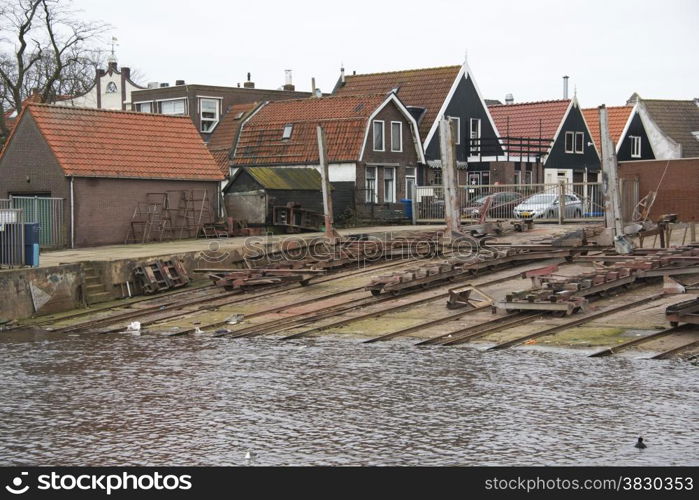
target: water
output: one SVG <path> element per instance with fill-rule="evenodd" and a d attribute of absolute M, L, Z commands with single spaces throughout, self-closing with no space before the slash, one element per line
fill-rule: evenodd
<path fill-rule="evenodd" d="M 410 340 L 361 345 L 356 339 L 333 337 L 285 342 L 267 339 L 160 338 L 125 334 L 65 336 L 0 332 L 0 465 L 244 465 L 246 451 L 253 450 L 258 465 L 699 465 L 697 367 L 687 363 L 616 358 L 588 359 L 579 352 L 507 351 L 484 353 L 472 348 L 415 348 Z M 632 447 L 640 434 L 649 446 L 643 452 Z"/>

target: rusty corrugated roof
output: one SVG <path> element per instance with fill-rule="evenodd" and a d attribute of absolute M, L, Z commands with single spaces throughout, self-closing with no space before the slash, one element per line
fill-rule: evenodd
<path fill-rule="evenodd" d="M 315 168 L 293 167 L 289 168 L 261 167 L 252 167 L 243 169 L 266 189 L 275 190 L 322 190 L 320 173 Z"/>

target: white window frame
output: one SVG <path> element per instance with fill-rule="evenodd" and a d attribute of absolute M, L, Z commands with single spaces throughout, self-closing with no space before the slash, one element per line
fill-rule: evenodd
<path fill-rule="evenodd" d="M 377 203 L 378 198 L 377 187 L 377 167 L 373 166 L 366 166 L 365 169 L 365 191 L 366 189 L 365 199 L 366 203 Z M 373 193 L 370 189 L 369 180 L 373 181 Z M 370 170 L 373 172 L 373 176 L 371 179 L 368 174 Z"/>
<path fill-rule="evenodd" d="M 403 139 L 402 122 L 398 121 L 391 121 L 391 152 L 403 152 Z M 398 125 L 399 135 L 398 140 L 399 138 L 399 148 L 394 150 L 394 125 Z"/>
<path fill-rule="evenodd" d="M 282 140 L 289 140 L 291 137 L 293 133 L 293 124 L 289 123 L 290 124 L 285 124 L 282 134 Z"/>
<path fill-rule="evenodd" d="M 374 120 L 372 124 L 372 135 L 373 151 L 378 151 L 382 152 L 385 151 L 385 122 L 382 120 Z M 381 149 L 377 148 L 376 139 L 376 128 L 380 123 L 381 129 Z"/>
<path fill-rule="evenodd" d="M 151 101 L 141 101 L 139 102 L 135 102 L 133 103 L 136 111 L 138 112 L 149 113 L 153 113 L 153 102 Z M 148 105 L 150 110 L 146 111 L 142 111 L 141 107 L 144 105 Z"/>
<path fill-rule="evenodd" d="M 565 153 L 574 153 L 575 151 L 575 132 L 571 131 L 567 131 L 565 132 L 564 141 L 564 149 Z M 568 137 L 570 137 L 570 146 L 570 150 L 568 147 Z"/>
<path fill-rule="evenodd" d="M 204 133 L 212 133 L 218 124 L 220 120 L 221 104 L 221 100 L 220 98 L 204 96 L 197 96 L 198 104 L 200 127 L 200 131 Z M 204 112 L 203 105 L 203 101 L 212 101 L 216 103 L 216 110 L 214 119 L 203 116 Z M 205 130 L 203 126 L 204 122 L 212 122 L 212 124 L 209 128 Z"/>
<path fill-rule="evenodd" d="M 585 142 L 584 132 L 575 132 L 574 145 L 574 149 L 576 154 L 584 154 Z M 581 144 L 581 148 L 579 151 L 577 147 L 578 143 L 578 137 L 582 137 L 580 144 Z"/>
<path fill-rule="evenodd" d="M 456 128 L 456 132 L 455 143 L 456 145 L 460 145 L 461 134 L 460 117 L 452 116 L 447 116 L 446 118 L 451 121 L 455 121 L 457 125 Z"/>
<path fill-rule="evenodd" d="M 481 118 L 471 118 L 469 121 L 469 139 L 479 139 L 480 141 L 481 135 Z M 470 145 L 470 152 L 472 153 L 480 151 L 482 154 L 482 148 L 480 142 L 478 146 Z M 477 122 L 477 136 L 474 137 L 473 130 L 473 124 Z"/>
<path fill-rule="evenodd" d="M 642 140 L 641 136 L 629 136 L 631 143 L 631 158 L 642 158 L 642 150 L 641 148 Z"/>
<path fill-rule="evenodd" d="M 383 167 L 383 199 L 384 203 L 396 203 L 396 168 L 394 167 Z M 388 171 L 392 171 L 392 176 L 390 180 L 391 181 L 390 198 L 387 195 L 386 185 L 388 178 L 387 180 L 386 174 Z"/>
<path fill-rule="evenodd" d="M 162 99 L 156 101 L 156 108 L 159 114 L 165 114 L 175 116 L 187 116 L 187 98 L 180 98 Z M 162 113 L 162 103 L 170 103 L 174 101 L 181 101 L 184 103 L 183 108 L 183 113 Z"/>

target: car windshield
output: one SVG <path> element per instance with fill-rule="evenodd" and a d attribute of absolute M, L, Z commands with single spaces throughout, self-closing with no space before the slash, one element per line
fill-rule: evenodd
<path fill-rule="evenodd" d="M 529 198 L 524 202 L 527 203 L 549 203 L 555 199 L 557 195 L 551 194 L 538 194 Z"/>

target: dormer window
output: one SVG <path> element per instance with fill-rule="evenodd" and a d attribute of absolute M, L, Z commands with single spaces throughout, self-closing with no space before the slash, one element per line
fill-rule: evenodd
<path fill-rule="evenodd" d="M 200 98 L 200 126 L 201 132 L 211 133 L 218 123 L 219 119 L 219 99 L 213 98 Z"/>
<path fill-rule="evenodd" d="M 284 127 L 282 135 L 282 140 L 286 140 L 290 139 L 291 136 L 293 131 L 293 124 L 286 124 Z"/>

